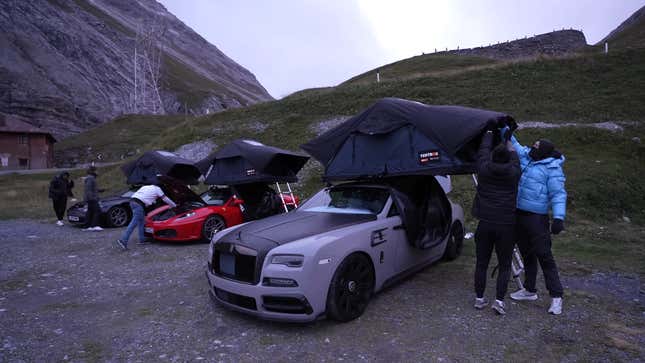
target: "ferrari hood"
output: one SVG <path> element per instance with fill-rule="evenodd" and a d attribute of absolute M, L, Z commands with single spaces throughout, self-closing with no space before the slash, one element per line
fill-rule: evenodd
<path fill-rule="evenodd" d="M 246 224 L 230 232 L 221 238 L 220 241 L 244 246 L 260 251 L 270 249 L 277 246 L 311 236 L 357 224 L 375 220 L 377 216 L 369 214 L 342 214 L 319 212 L 309 212 L 303 211 L 277 215 Z"/>
<path fill-rule="evenodd" d="M 197 202 L 205 204 L 202 198 L 190 189 L 185 185 L 171 178 L 166 178 L 162 176 L 158 178 L 163 182 L 161 187 L 165 194 L 172 200 L 179 205 L 191 202 Z"/>

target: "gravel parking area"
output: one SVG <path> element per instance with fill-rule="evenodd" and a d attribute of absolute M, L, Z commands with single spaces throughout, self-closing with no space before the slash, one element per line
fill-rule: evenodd
<path fill-rule="evenodd" d="M 509 303 L 509 311 L 505 317 L 496 316 L 491 309 L 477 311 L 472 308 L 473 241 L 466 241 L 465 255 L 453 262 L 437 264 L 375 296 L 362 318 L 344 324 L 324 320 L 304 325 L 285 324 L 261 321 L 226 309 L 209 301 L 204 273 L 208 246 L 204 244 L 132 244 L 130 252 L 116 249 L 113 242 L 123 230 L 85 232 L 76 228 L 29 220 L 0 221 L 0 361 L 236 361 L 491 361 L 645 361 L 645 289 L 639 277 L 594 270 L 566 261 L 561 266 L 566 293 L 564 314 L 558 317 L 547 315 L 548 300 L 544 294 L 534 303 Z M 488 281 L 487 297 L 493 298 L 494 280 Z"/>

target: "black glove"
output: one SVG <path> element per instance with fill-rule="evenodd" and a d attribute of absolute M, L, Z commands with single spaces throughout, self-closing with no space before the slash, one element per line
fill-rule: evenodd
<path fill-rule="evenodd" d="M 563 219 L 556 219 L 558 218 L 554 219 L 551 225 L 551 233 L 555 235 L 556 235 L 563 231 L 564 229 Z"/>

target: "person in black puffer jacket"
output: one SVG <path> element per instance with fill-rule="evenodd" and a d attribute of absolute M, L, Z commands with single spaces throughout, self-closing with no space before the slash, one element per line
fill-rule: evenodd
<path fill-rule="evenodd" d="M 491 151 L 493 140 L 493 131 L 487 131 L 483 136 L 477 156 L 478 187 L 472 210 L 473 215 L 480 220 L 475 234 L 476 250 L 475 288 L 476 295 L 475 308 L 482 309 L 488 304 L 484 296 L 487 268 L 494 248 L 499 266 L 499 274 L 497 278 L 496 299 L 492 307 L 498 314 L 505 314 L 505 306 L 503 301 L 506 294 L 511 271 L 511 263 L 515 232 L 517 187 L 521 173 L 518 156 L 510 142 L 502 142 Z"/>
<path fill-rule="evenodd" d="M 72 190 L 74 183 L 70 178 L 70 174 L 66 171 L 62 172 L 51 180 L 48 193 L 49 197 L 53 202 L 53 206 L 57 219 L 56 225 L 63 226 L 63 219 L 65 212 L 68 197 L 74 197 Z"/>

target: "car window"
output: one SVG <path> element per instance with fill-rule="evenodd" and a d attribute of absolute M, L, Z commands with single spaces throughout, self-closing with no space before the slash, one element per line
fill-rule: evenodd
<path fill-rule="evenodd" d="M 208 205 L 220 206 L 225 204 L 229 200 L 232 195 L 232 192 L 230 188 L 212 188 L 201 194 L 201 197 L 204 201 Z"/>
<path fill-rule="evenodd" d="M 388 199 L 389 193 L 386 189 L 364 186 L 339 186 L 325 189 L 320 192 L 326 194 L 317 197 L 318 204 L 308 203 L 302 206 L 302 210 L 336 213 L 377 214 L 380 213 Z"/>
<path fill-rule="evenodd" d="M 399 216 L 400 214 L 398 209 L 395 203 L 392 203 L 389 211 L 387 215 L 388 219 L 390 217 Z"/>

